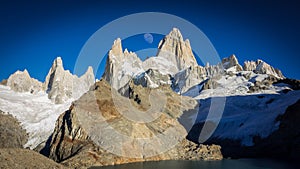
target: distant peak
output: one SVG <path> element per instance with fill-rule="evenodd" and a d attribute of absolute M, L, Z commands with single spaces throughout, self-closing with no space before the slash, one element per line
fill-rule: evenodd
<path fill-rule="evenodd" d="M 28 69 L 24 69 L 24 71 L 17 70 L 14 74 L 18 74 L 18 75 L 22 74 L 28 76 L 30 76 L 28 71 L 26 70 Z"/>
<path fill-rule="evenodd" d="M 240 65 L 236 56 L 234 55 L 236 54 L 234 54 L 230 55 L 228 58 L 224 58 L 223 57 L 222 62 L 224 69 L 228 69 L 232 67 L 236 66 L 236 71 L 242 71 L 243 69 L 241 65 Z"/>
<path fill-rule="evenodd" d="M 255 73 L 264 74 L 274 75 L 276 77 L 281 78 L 285 78 L 281 71 L 278 69 L 273 67 L 267 63 L 262 60 L 259 59 L 255 61 L 245 61 L 243 66 L 244 70 L 249 71 L 254 71 Z"/>

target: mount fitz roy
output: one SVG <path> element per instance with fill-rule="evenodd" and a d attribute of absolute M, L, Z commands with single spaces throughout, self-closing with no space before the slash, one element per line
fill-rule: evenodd
<path fill-rule="evenodd" d="M 163 84 L 170 84 L 174 90 L 180 93 L 184 93 L 193 87 L 208 79 L 221 75 L 226 71 L 235 72 L 239 71 L 256 74 L 265 74 L 273 77 L 277 79 L 283 79 L 284 77 L 280 70 L 274 68 L 268 64 L 261 60 L 253 61 L 246 61 L 243 66 L 240 65 L 235 55 L 223 59 L 222 62 L 217 65 L 207 66 L 203 67 L 198 65 L 194 56 L 188 39 L 184 41 L 180 32 L 177 28 L 173 28 L 173 30 L 160 41 L 158 48 L 157 56 L 151 57 L 143 62 L 139 58 L 136 54 L 125 49 L 123 53 L 121 41 L 120 38 L 114 41 L 112 48 L 109 52 L 106 64 L 105 72 L 103 78 L 110 83 L 113 88 L 119 90 L 127 84 L 130 79 L 134 79 L 135 83 L 143 85 L 145 87 L 155 88 Z"/>
<path fill-rule="evenodd" d="M 86 73 L 80 77 L 73 75 L 68 71 L 64 70 L 61 58 L 56 59 L 43 83 L 31 78 L 27 70 L 18 71 L 9 77 L 5 86 L 0 85 L 0 110 L 14 115 L 28 133 L 28 142 L 24 146 L 35 150 L 55 161 L 69 167 L 83 168 L 143 161 L 191 159 L 218 160 L 224 157 L 283 157 L 291 159 L 299 159 L 300 141 L 300 120 L 299 116 L 300 96 L 300 81 L 286 78 L 281 71 L 261 60 L 245 62 L 241 65 L 235 55 L 222 59 L 218 65 L 199 66 L 193 54 L 189 40 L 184 40 L 178 28 L 174 28 L 159 42 L 157 54 L 143 61 L 133 52 L 123 49 L 121 39 L 115 39 L 106 61 L 105 71 L 101 80 L 95 83 L 95 79 L 92 68 L 88 68 Z M 201 131 L 207 125 L 216 129 L 203 144 L 201 137 Z M 209 116 L 210 112 L 224 104 L 224 109 L 219 121 L 214 117 Z M 155 120 L 145 123 L 137 122 L 128 117 L 146 119 L 155 116 Z M 141 138 L 161 138 L 146 142 L 140 142 Z M 148 110 L 152 110 L 160 116 L 147 114 Z M 225 98 L 223 102 L 215 102 L 219 98 Z M 116 137 L 115 133 L 123 133 Z M 173 143 L 174 147 L 167 147 Z"/>

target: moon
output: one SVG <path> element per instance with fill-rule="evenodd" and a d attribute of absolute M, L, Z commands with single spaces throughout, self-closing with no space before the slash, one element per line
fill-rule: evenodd
<path fill-rule="evenodd" d="M 153 42 L 153 37 L 150 33 L 146 33 L 145 35 L 144 33 L 144 40 L 150 44 Z"/>

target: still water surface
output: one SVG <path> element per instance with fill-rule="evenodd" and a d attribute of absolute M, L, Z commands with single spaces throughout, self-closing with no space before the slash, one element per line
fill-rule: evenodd
<path fill-rule="evenodd" d="M 235 160 L 227 159 L 223 159 L 225 160 L 217 161 L 167 161 L 151 162 L 147 162 L 135 163 L 119 165 L 103 167 L 92 167 L 92 169 L 300 169 L 300 168 L 299 164 L 298 166 L 294 163 L 283 161 L 268 159 L 239 159 Z"/>

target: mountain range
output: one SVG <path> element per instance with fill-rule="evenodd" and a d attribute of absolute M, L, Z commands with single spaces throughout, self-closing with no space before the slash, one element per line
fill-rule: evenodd
<path fill-rule="evenodd" d="M 28 133 L 28 140 L 23 146 L 35 150 L 55 161 L 70 167 L 84 167 L 110 165 L 141 161 L 184 159 L 220 160 L 224 157 L 283 157 L 291 159 L 300 159 L 299 152 L 300 148 L 299 121 L 300 81 L 286 78 L 281 71 L 261 60 L 253 61 L 246 61 L 241 65 L 235 55 L 224 58 L 216 65 L 198 65 L 189 40 L 185 40 L 177 28 L 173 28 L 159 43 L 157 54 L 143 61 L 133 52 L 123 50 L 122 42 L 119 38 L 114 41 L 106 61 L 105 71 L 100 81 L 95 82 L 93 70 L 90 66 L 84 75 L 78 77 L 64 69 L 61 57 L 55 59 L 43 83 L 31 77 L 27 70 L 16 72 L 0 85 L 0 110 L 13 115 Z"/>

